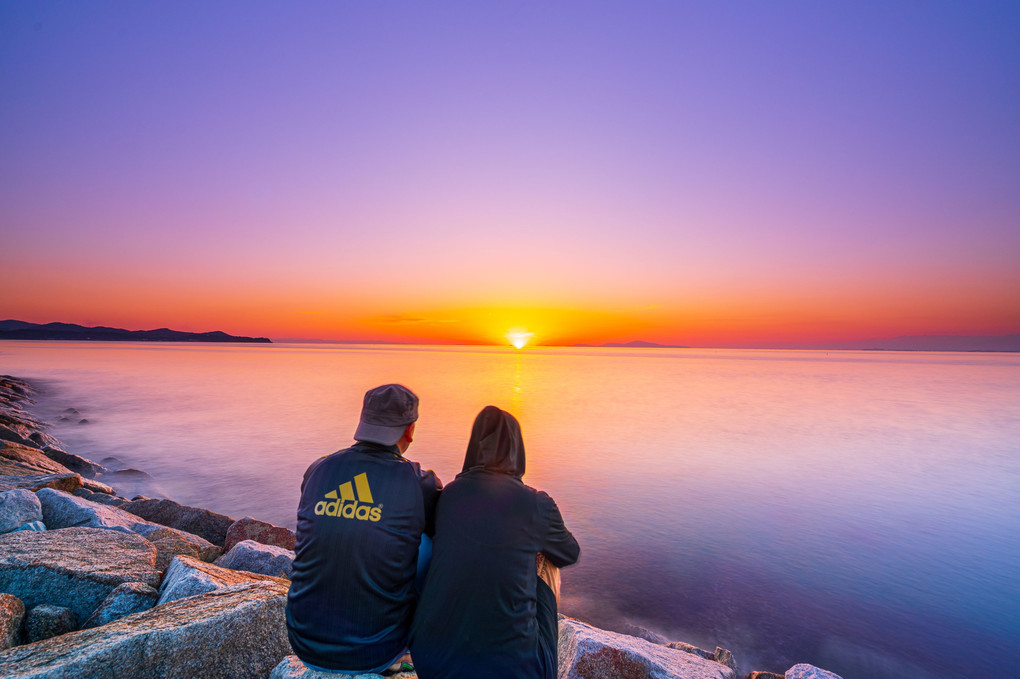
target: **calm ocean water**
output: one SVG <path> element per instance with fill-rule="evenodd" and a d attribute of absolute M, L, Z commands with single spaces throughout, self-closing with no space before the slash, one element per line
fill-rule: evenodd
<path fill-rule="evenodd" d="M 741 668 L 783 671 L 795 662 L 811 662 L 853 679 L 983 677 L 1016 674 L 1020 644 L 1020 356 L 1000 354 L 584 349 L 299 345 L 215 345 L 0 342 L 0 372 L 36 380 L 48 391 L 35 410 L 54 422 L 64 408 L 76 407 L 90 423 L 60 422 L 52 431 L 70 450 L 97 460 L 111 455 L 155 478 L 137 491 L 294 527 L 300 477 L 311 460 L 350 444 L 365 389 L 388 381 L 404 382 L 422 397 L 417 439 L 407 454 L 450 481 L 459 470 L 473 417 L 486 403 L 506 408 L 521 420 L 528 459 L 527 483 L 551 492 L 582 546 L 581 563 L 565 571 L 563 612 L 612 629 L 634 623 L 678 640 L 733 649 Z"/>

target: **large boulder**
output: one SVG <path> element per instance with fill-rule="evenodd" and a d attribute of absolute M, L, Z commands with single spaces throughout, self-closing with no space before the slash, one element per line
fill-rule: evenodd
<path fill-rule="evenodd" d="M 569 618 L 562 618 L 559 623 L 558 657 L 559 679 L 736 679 L 737 675 L 734 669 L 694 654 L 652 643 L 646 640 L 602 630 Z"/>
<path fill-rule="evenodd" d="M 161 525 L 143 536 L 157 547 L 157 570 L 165 571 L 174 557 L 181 555 L 191 556 L 206 562 L 211 562 L 221 555 L 221 548 L 188 533 Z"/>
<path fill-rule="evenodd" d="M 842 679 L 839 675 L 806 663 L 795 665 L 786 671 L 785 675 L 786 679 Z"/>
<path fill-rule="evenodd" d="M 235 520 L 231 517 L 202 508 L 186 506 L 168 499 L 150 499 L 129 502 L 121 505 L 122 509 L 151 522 L 185 531 L 199 536 L 211 543 L 223 547 L 228 530 Z"/>
<path fill-rule="evenodd" d="M 66 493 L 49 489 L 41 489 L 37 494 L 42 505 L 44 521 L 48 528 L 63 528 L 77 526 L 88 526 L 136 533 L 151 540 L 161 552 L 163 562 L 167 562 L 176 554 L 190 554 L 211 562 L 220 555 L 220 549 L 196 535 L 150 522 L 116 507 L 100 504 Z"/>
<path fill-rule="evenodd" d="M 245 540 L 234 545 L 231 550 L 215 561 L 216 565 L 226 568 L 286 578 L 290 579 L 295 555 L 293 551 L 270 545 L 266 545 L 250 540 Z"/>
<path fill-rule="evenodd" d="M 235 585 L 261 581 L 272 582 L 287 588 L 290 584 L 286 579 L 234 570 L 206 563 L 187 556 L 178 556 L 173 559 L 166 572 L 159 590 L 160 594 L 158 604 L 162 605 L 166 603 Z"/>
<path fill-rule="evenodd" d="M 11 442 L 23 446 L 35 447 L 34 445 L 27 436 L 17 431 L 16 429 L 5 424 L 0 424 L 0 441 Z"/>
<path fill-rule="evenodd" d="M 15 471 L 13 475 L 0 474 L 0 491 L 16 489 L 24 489 L 35 491 L 45 488 L 50 488 L 70 493 L 82 487 L 82 477 L 75 473 L 47 474 L 38 474 L 24 473 Z M 0 469 L 4 467 L 3 460 L 0 460 Z"/>
<path fill-rule="evenodd" d="M 43 519 L 49 529 L 83 526 L 116 530 L 135 533 L 135 525 L 142 523 L 141 519 L 119 509 L 98 504 L 61 491 L 45 488 L 36 493 L 42 505 Z"/>
<path fill-rule="evenodd" d="M 22 601 L 16 596 L 5 593 L 0 593 L 0 651 L 10 648 L 20 643 L 22 624 L 25 613 L 25 607 Z"/>
<path fill-rule="evenodd" d="M 278 664 L 269 675 L 269 679 L 378 679 L 380 675 L 373 673 L 367 673 L 352 675 L 317 671 L 309 668 L 295 655 L 289 655 Z M 416 679 L 417 675 L 413 670 L 385 675 L 391 679 Z"/>
<path fill-rule="evenodd" d="M 116 491 L 110 486 L 90 478 L 83 477 L 83 488 L 87 489 L 97 494 L 115 495 Z"/>
<path fill-rule="evenodd" d="M 34 492 L 26 489 L 14 489 L 0 492 L 0 535 L 17 529 L 27 523 L 43 520 L 41 505 Z"/>
<path fill-rule="evenodd" d="M 126 616 L 148 610 L 155 606 L 158 599 L 158 591 L 145 583 L 132 582 L 119 585 L 112 591 L 82 627 L 84 629 L 103 625 Z"/>
<path fill-rule="evenodd" d="M 252 540 L 264 544 L 276 546 L 293 551 L 296 544 L 296 536 L 294 532 L 286 528 L 278 526 L 249 517 L 244 517 L 231 525 L 227 532 L 223 546 L 225 552 L 229 552 L 234 545 L 245 540 Z"/>
<path fill-rule="evenodd" d="M 153 587 L 159 586 L 159 574 L 155 567 L 156 549 L 151 543 L 136 534 L 93 528 L 68 528 L 41 532 L 31 531 L 13 532 L 0 536 L 0 590 L 19 597 L 29 609 L 41 604 L 50 604 L 70 608 L 79 621 L 86 621 L 114 588 L 125 582 L 141 582 Z"/>
<path fill-rule="evenodd" d="M 31 643 L 72 632 L 77 628 L 77 620 L 74 614 L 69 608 L 47 604 L 41 604 L 28 611 L 25 618 L 24 638 L 26 643 Z"/>
<path fill-rule="evenodd" d="M 0 441 L 0 474 L 5 475 L 32 474 L 66 474 L 72 471 L 47 457 L 42 451 L 36 448 L 7 441 Z"/>
<path fill-rule="evenodd" d="M 31 432 L 28 437 L 30 444 L 35 446 L 41 449 L 50 446 L 58 447 L 60 443 L 57 439 L 43 431 L 36 430 Z"/>
<path fill-rule="evenodd" d="M 80 456 L 65 451 L 55 446 L 48 445 L 41 450 L 45 456 L 72 471 L 79 473 L 83 476 L 91 479 L 108 471 L 107 468 L 100 465 Z"/>
<path fill-rule="evenodd" d="M 285 656 L 291 654 L 285 620 L 286 586 L 276 582 L 250 582 L 160 606 L 105 625 L 0 652 L 0 665 L 9 679 L 40 679 L 145 677 L 149 679 L 176 679 L 188 677 L 207 679 L 234 679 L 238 677 L 267 677 Z"/>

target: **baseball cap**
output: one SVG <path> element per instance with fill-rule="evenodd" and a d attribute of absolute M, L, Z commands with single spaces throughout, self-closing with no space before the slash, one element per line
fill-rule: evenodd
<path fill-rule="evenodd" d="M 418 417 L 418 397 L 406 387 L 398 384 L 387 384 L 369 390 L 365 395 L 359 424 L 354 435 L 355 440 L 379 443 L 385 445 L 393 445 L 400 439 L 407 426 L 416 421 Z"/>

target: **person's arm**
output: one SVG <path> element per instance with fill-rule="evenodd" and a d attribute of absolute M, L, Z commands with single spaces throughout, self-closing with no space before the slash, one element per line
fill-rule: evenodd
<path fill-rule="evenodd" d="M 434 537 L 435 529 L 435 517 L 437 504 L 443 485 L 434 471 L 423 469 L 419 466 L 418 468 L 419 480 L 422 491 L 424 505 L 425 523 L 425 534 L 430 537 Z"/>
<path fill-rule="evenodd" d="M 540 550 L 553 565 L 560 568 L 576 563 L 580 554 L 580 548 L 575 538 L 565 526 L 560 512 L 556 504 L 548 494 L 539 491 L 538 496 L 539 508 L 545 520 L 545 536 Z"/>

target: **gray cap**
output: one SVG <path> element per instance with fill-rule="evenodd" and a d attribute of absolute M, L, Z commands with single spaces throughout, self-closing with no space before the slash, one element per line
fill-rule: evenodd
<path fill-rule="evenodd" d="M 354 435 L 355 440 L 373 442 L 391 446 L 399 441 L 407 426 L 418 419 L 418 397 L 404 386 L 397 384 L 387 384 L 369 390 L 365 395 L 359 424 Z"/>

